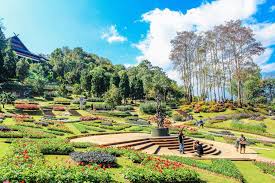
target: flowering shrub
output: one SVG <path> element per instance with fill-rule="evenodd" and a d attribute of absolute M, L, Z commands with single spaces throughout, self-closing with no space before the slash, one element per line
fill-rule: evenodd
<path fill-rule="evenodd" d="M 190 166 L 196 167 L 217 173 L 227 176 L 235 178 L 241 181 L 242 182 L 246 181 L 245 180 L 243 176 L 233 162 L 229 160 L 218 159 L 214 160 L 213 159 L 211 164 L 189 158 L 176 156 L 165 156 L 165 158 L 185 164 L 189 165 Z"/>
<path fill-rule="evenodd" d="M 65 107 L 63 106 L 53 106 L 53 110 L 56 111 L 65 111 Z"/>
<path fill-rule="evenodd" d="M 149 122 L 152 123 L 157 123 L 157 119 L 158 120 L 156 115 L 152 116 L 151 115 L 148 119 Z M 167 118 L 165 118 L 164 121 L 164 127 L 168 127 L 173 123 Z"/>
<path fill-rule="evenodd" d="M 181 109 L 176 111 L 179 112 L 181 115 L 186 115 L 186 113 L 191 112 L 193 107 L 194 106 L 188 105 L 184 105 L 180 108 Z M 180 112 L 178 111 L 181 111 L 185 113 L 183 114 Z"/>
<path fill-rule="evenodd" d="M 75 161 L 81 164 L 82 165 L 93 164 L 97 164 L 101 166 L 102 167 L 108 168 L 115 167 L 117 166 L 116 159 L 116 157 L 112 155 L 98 151 L 92 151 L 88 152 L 74 152 L 70 153 L 71 158 Z"/>
<path fill-rule="evenodd" d="M 17 109 L 24 110 L 39 110 L 39 105 L 37 104 L 15 104 L 15 108 Z"/>
<path fill-rule="evenodd" d="M 49 129 L 47 130 L 50 130 L 62 132 L 69 133 L 73 134 L 73 132 L 65 126 L 52 126 L 47 128 Z"/>
<path fill-rule="evenodd" d="M 74 183 L 91 182 L 97 183 L 106 182 L 113 182 L 110 174 L 97 166 L 74 166 L 72 167 L 56 165 L 57 166 L 46 166 L 42 155 L 39 151 L 38 147 L 32 144 L 24 143 L 16 143 L 18 142 L 12 144 L 12 153 L 0 162 L 0 181 L 3 182 L 76 182 Z"/>
<path fill-rule="evenodd" d="M 188 131 L 195 132 L 199 129 L 190 126 L 184 125 L 173 125 L 173 127 L 179 130 L 183 130 Z"/>
<path fill-rule="evenodd" d="M 270 174 L 274 176 L 275 176 L 275 163 L 269 162 L 271 163 L 266 162 L 256 161 L 253 163 L 260 168 L 264 173 Z"/>
<path fill-rule="evenodd" d="M 27 114 L 20 114 L 22 115 L 17 114 L 17 115 L 12 116 L 16 119 L 23 119 L 21 120 L 26 119 L 32 119 L 32 116 L 31 116 Z"/>
<path fill-rule="evenodd" d="M 97 116 L 84 116 L 79 119 L 82 121 L 87 121 L 100 120 L 101 118 Z"/>
<path fill-rule="evenodd" d="M 198 174 L 194 171 L 183 168 L 180 163 L 174 162 L 172 162 L 168 160 L 163 160 L 159 158 L 155 158 L 149 157 L 143 162 L 144 167 L 138 166 L 133 166 L 128 169 L 127 170 L 125 174 L 125 178 L 131 182 L 135 183 L 152 182 L 168 182 L 179 183 L 190 182 L 197 183 L 201 182 L 201 181 Z"/>
<path fill-rule="evenodd" d="M 134 163 L 140 163 L 144 161 L 148 156 L 147 154 L 139 152 L 132 150 L 134 151 L 129 151 L 124 154 L 126 156 Z"/>

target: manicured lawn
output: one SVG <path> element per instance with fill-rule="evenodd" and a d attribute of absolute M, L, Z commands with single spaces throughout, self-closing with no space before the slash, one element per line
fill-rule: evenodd
<path fill-rule="evenodd" d="M 0 143 L 0 158 L 4 156 L 7 151 L 8 153 L 9 149 L 9 144 L 3 142 L 1 138 Z"/>
<path fill-rule="evenodd" d="M 207 113 L 203 112 L 198 113 L 190 112 L 190 114 L 192 114 L 195 119 L 199 119 L 203 118 L 201 119 L 208 118 L 212 118 L 216 116 L 225 115 L 230 114 L 239 113 L 243 111 L 243 109 L 239 109 L 233 110 L 227 109 L 226 111 L 222 112 L 211 112 Z M 201 116 L 203 117 L 198 117 Z"/>
<path fill-rule="evenodd" d="M 264 144 L 258 143 L 255 145 L 250 147 L 253 149 L 258 153 L 259 153 L 259 155 L 267 158 L 274 159 L 275 161 L 275 147 L 274 145 L 266 146 Z"/>
<path fill-rule="evenodd" d="M 248 183 L 270 183 L 275 181 L 274 177 L 271 176 L 267 174 L 265 174 L 256 166 L 251 162 L 247 162 L 243 161 L 244 162 L 238 161 L 233 163 L 235 163 L 235 164 L 241 172 Z"/>
<path fill-rule="evenodd" d="M 2 124 L 7 125 L 14 125 L 17 123 L 11 118 L 5 118 Z"/>

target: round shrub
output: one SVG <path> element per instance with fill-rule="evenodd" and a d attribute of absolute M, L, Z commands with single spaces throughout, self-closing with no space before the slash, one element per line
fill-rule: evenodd
<path fill-rule="evenodd" d="M 96 164 L 100 165 L 104 167 L 115 167 L 117 166 L 116 157 L 110 154 L 105 153 L 98 151 L 91 151 L 89 152 L 74 152 L 70 153 L 71 158 L 75 161 L 82 164 L 86 165 L 87 164 Z"/>
<path fill-rule="evenodd" d="M 173 116 L 173 120 L 176 121 L 183 121 L 183 117 L 182 116 L 178 114 L 174 114 Z"/>
<path fill-rule="evenodd" d="M 156 102 L 147 102 L 140 104 L 140 109 L 143 113 L 150 114 L 155 114 L 156 112 L 156 106 L 157 108 Z"/>

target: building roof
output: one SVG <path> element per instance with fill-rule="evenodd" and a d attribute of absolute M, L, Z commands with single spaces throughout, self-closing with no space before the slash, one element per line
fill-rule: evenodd
<path fill-rule="evenodd" d="M 10 38 L 9 38 L 11 45 L 11 47 L 15 52 L 17 56 L 29 59 L 35 62 L 42 62 L 47 61 L 47 59 L 41 56 L 34 54 L 28 50 L 26 46 L 23 43 L 18 37 L 16 34 L 15 36 L 14 36 Z"/>

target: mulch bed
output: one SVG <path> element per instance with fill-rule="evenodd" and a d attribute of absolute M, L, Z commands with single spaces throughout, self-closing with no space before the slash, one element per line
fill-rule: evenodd
<path fill-rule="evenodd" d="M 68 110 L 71 114 L 73 116 L 82 116 L 78 111 L 74 110 L 70 110 L 72 109 Z"/>
<path fill-rule="evenodd" d="M 49 116 L 55 116 L 55 115 L 52 111 L 52 110 L 47 109 L 43 109 L 43 111 L 44 115 Z"/>

